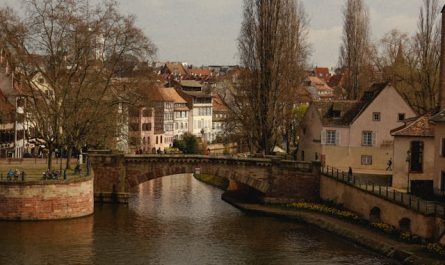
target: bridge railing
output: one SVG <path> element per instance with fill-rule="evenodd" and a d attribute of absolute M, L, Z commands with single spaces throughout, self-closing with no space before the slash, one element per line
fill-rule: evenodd
<path fill-rule="evenodd" d="M 434 215 L 445 219 L 445 206 L 436 202 L 425 200 L 407 193 L 401 192 L 396 190 L 390 186 L 383 186 L 365 183 L 361 182 L 357 177 L 346 172 L 330 166 L 321 167 L 321 172 L 322 174 L 335 180 L 349 185 L 378 197 L 382 198 L 425 215 Z"/>
<path fill-rule="evenodd" d="M 188 159 L 206 161 L 224 162 L 231 163 L 270 167 L 268 166 L 276 165 L 287 168 L 310 172 L 312 169 L 312 163 L 308 162 L 297 161 L 291 160 L 283 160 L 276 158 L 260 158 L 242 157 L 230 155 L 194 155 L 172 154 L 150 154 L 136 155 L 132 154 L 130 155 L 125 155 L 125 158 L 130 160 L 134 159 L 138 160 L 149 159 L 165 159 L 167 160 L 172 159 Z M 93 157 L 98 155 L 92 155 Z"/>

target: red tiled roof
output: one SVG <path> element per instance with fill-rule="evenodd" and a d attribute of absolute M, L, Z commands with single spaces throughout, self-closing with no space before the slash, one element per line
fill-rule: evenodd
<path fill-rule="evenodd" d="M 188 74 L 193 76 L 206 77 L 211 76 L 212 74 L 212 72 L 208 69 L 193 68 L 191 69 L 187 69 Z"/>
<path fill-rule="evenodd" d="M 187 74 L 186 70 L 182 64 L 176 63 L 166 63 L 166 67 L 170 73 L 171 74 L 177 74 L 182 76 L 186 76 Z"/>
<path fill-rule="evenodd" d="M 154 86 L 156 87 L 152 87 L 149 91 L 149 99 L 155 102 L 166 102 L 183 103 L 187 103 L 187 101 L 179 95 L 175 89 L 176 88 L 170 87 L 166 87 Z"/>
<path fill-rule="evenodd" d="M 395 129 L 391 131 L 391 135 L 396 136 L 403 136 L 426 137 L 434 137 L 434 126 L 433 124 L 429 122 L 430 116 L 430 114 L 425 114 L 425 115 L 415 118 L 417 119 L 412 119 L 408 121 L 401 127 Z"/>
<path fill-rule="evenodd" d="M 220 96 L 216 95 L 218 96 L 213 96 L 213 111 L 218 112 L 227 112 L 228 110 L 227 106 L 225 105 L 220 97 Z"/>

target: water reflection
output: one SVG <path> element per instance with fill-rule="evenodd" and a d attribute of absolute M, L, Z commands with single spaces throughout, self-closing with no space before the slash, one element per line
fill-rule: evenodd
<path fill-rule="evenodd" d="M 0 222 L 0 264 L 194 264 L 333 264 L 391 264 L 390 262 L 356 247 L 332 235 L 305 225 L 268 218 L 248 216 L 220 200 L 221 191 L 198 182 L 190 175 L 177 175 L 151 181 L 138 187 L 128 206 L 96 205 L 96 211 L 93 217 L 63 222 L 16 223 L 12 222 Z"/>
<path fill-rule="evenodd" d="M 93 240 L 93 224 L 94 218 L 92 216 L 79 219 L 64 221 L 38 222 L 25 222 L 21 223 L 13 222 L 0 222 L 0 264 L 60 264 L 61 260 L 69 259 L 71 264 L 92 264 L 93 256 L 92 250 Z"/>

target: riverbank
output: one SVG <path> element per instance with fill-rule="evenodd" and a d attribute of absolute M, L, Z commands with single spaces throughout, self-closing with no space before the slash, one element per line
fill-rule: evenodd
<path fill-rule="evenodd" d="M 359 245 L 374 251 L 387 257 L 398 261 L 404 264 L 422 265 L 425 264 L 445 264 L 445 261 L 426 256 L 423 245 L 413 244 L 408 244 L 396 241 L 358 225 L 356 225 L 322 214 L 311 212 L 279 208 L 265 205 L 240 202 L 229 196 L 223 194 L 222 199 L 237 208 L 245 212 L 252 214 L 282 218 L 301 222 L 316 226 L 321 229 L 331 232 L 349 240 Z"/>
<path fill-rule="evenodd" d="M 226 190 L 229 184 L 229 181 L 225 178 L 203 174 L 193 174 L 194 178 L 204 183 L 215 187 L 224 190 Z"/>

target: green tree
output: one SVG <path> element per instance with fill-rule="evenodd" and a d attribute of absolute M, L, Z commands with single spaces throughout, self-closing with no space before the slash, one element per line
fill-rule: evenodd
<path fill-rule="evenodd" d="M 173 145 L 174 148 L 178 148 L 179 150 L 185 154 L 198 154 L 200 153 L 199 146 L 199 142 L 197 137 L 192 134 L 188 133 L 185 133 L 182 140 L 174 140 Z"/>

